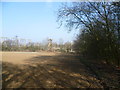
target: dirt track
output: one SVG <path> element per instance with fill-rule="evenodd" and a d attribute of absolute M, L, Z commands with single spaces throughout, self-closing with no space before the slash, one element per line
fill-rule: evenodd
<path fill-rule="evenodd" d="M 11 52 L 13 53 L 7 52 L 5 52 L 2 54 L 3 58 L 3 69 L 2 73 L 3 77 L 2 83 L 3 81 L 3 88 L 71 88 L 69 87 L 76 88 L 89 88 L 87 87 L 96 88 L 101 88 L 103 87 L 100 82 L 86 67 L 85 65 L 81 63 L 79 59 L 72 55 L 68 55 L 57 53 L 41 52 L 43 53 L 19 53 Z"/>
<path fill-rule="evenodd" d="M 1 55 L 2 53 L 2 60 L 5 62 L 9 62 L 15 64 L 27 64 L 26 60 L 28 60 L 34 57 L 39 56 L 47 56 L 45 55 L 53 56 L 58 54 L 56 53 L 54 53 L 50 52 L 52 53 L 48 52 L 0 52 Z"/>

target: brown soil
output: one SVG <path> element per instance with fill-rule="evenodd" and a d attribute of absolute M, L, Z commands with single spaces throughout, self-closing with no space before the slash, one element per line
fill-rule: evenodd
<path fill-rule="evenodd" d="M 2 63 L 3 68 L 2 73 L 2 83 L 3 88 L 103 88 L 103 86 L 100 81 L 100 80 L 96 78 L 92 72 L 81 62 L 79 58 L 74 56 L 75 55 L 70 55 L 58 53 L 46 52 L 39 52 L 33 53 L 27 52 L 29 53 L 23 52 L 2 52 L 2 57 L 3 65 Z"/>

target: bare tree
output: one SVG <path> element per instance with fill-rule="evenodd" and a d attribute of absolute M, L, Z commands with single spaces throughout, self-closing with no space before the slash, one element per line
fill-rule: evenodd
<path fill-rule="evenodd" d="M 73 3 L 63 4 L 58 11 L 58 16 L 57 18 L 60 25 L 65 25 L 69 31 L 76 29 L 82 30 L 82 36 L 80 33 L 79 37 L 76 42 L 77 42 L 77 47 L 79 48 L 75 50 L 81 50 L 80 48 L 80 44 L 82 47 L 84 52 L 89 52 L 91 55 L 90 51 L 91 52 L 95 55 L 92 56 L 101 57 L 99 56 L 106 58 L 106 60 L 115 59 L 118 61 L 118 65 L 119 65 L 119 61 L 120 59 L 119 55 L 120 49 L 119 50 L 120 43 L 116 43 L 120 41 L 118 37 L 119 37 L 119 11 L 120 3 L 114 4 L 112 3 L 114 2 L 75 2 Z M 117 12 L 113 11 L 113 9 L 118 9 Z M 94 45 L 96 48 L 96 49 L 93 47 Z M 83 40 L 83 43 L 80 42 Z M 94 54 L 93 52 L 94 50 Z"/>

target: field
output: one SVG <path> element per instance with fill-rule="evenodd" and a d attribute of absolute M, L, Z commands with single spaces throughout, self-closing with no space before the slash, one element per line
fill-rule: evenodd
<path fill-rule="evenodd" d="M 2 68 L 3 66 L 2 75 L 2 87 L 5 88 L 96 88 L 113 87 L 111 88 L 119 87 L 118 78 L 117 74 L 115 74 L 116 72 L 113 67 L 111 67 L 104 65 L 102 66 L 98 64 L 100 63 L 89 62 L 89 65 L 82 61 L 78 56 L 67 54 L 58 53 L 50 52 L 1 52 L 2 56 L 2 63 L 3 61 Z M 99 73 L 94 72 L 96 71 L 99 71 Z M 94 70 L 91 69 L 94 68 Z"/>

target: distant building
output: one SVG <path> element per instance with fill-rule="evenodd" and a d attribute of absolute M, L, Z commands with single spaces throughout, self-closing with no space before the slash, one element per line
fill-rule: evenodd
<path fill-rule="evenodd" d="M 48 51 L 52 51 L 52 39 L 48 39 Z"/>
<path fill-rule="evenodd" d="M 53 51 L 56 52 L 56 51 L 60 51 L 60 47 L 53 47 Z"/>

